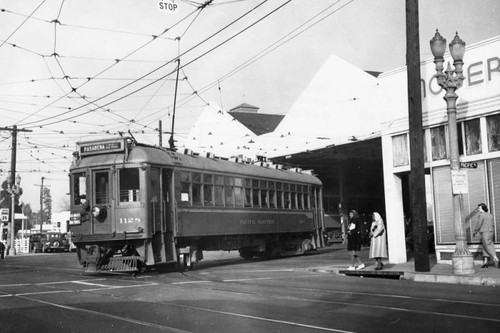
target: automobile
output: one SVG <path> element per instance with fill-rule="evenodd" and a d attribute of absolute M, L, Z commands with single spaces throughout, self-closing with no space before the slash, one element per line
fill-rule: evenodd
<path fill-rule="evenodd" d="M 37 253 L 42 252 L 42 244 L 45 244 L 47 238 L 47 234 L 45 233 L 34 233 L 29 236 L 29 248 L 30 252 Z"/>
<path fill-rule="evenodd" d="M 51 233 L 47 233 L 45 241 L 42 249 L 42 253 L 43 252 L 69 251 L 69 246 L 70 246 L 68 238 L 66 233 L 56 232 L 49 232 Z"/>

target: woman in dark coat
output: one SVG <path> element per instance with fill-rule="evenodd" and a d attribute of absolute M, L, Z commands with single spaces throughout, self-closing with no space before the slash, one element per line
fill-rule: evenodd
<path fill-rule="evenodd" d="M 347 270 L 357 270 L 365 268 L 365 266 L 362 262 L 356 252 L 361 250 L 361 229 L 362 227 L 359 215 L 354 209 L 349 212 L 349 220 L 347 230 L 347 250 L 351 252 L 351 265 Z M 358 265 L 356 267 L 354 262 L 357 261 Z"/>

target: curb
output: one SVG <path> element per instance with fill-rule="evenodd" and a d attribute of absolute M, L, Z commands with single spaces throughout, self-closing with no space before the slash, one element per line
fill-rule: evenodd
<path fill-rule="evenodd" d="M 448 275 L 428 274 L 405 272 L 401 277 L 401 279 L 419 282 L 435 283 L 454 284 L 469 285 L 486 286 L 495 287 L 500 286 L 500 279 L 498 278 L 479 277 L 463 276 Z"/>
<path fill-rule="evenodd" d="M 455 284 L 496 287 L 500 287 L 500 278 L 469 276 L 442 275 L 438 274 L 428 274 L 408 272 L 405 272 L 399 276 L 401 280 L 405 280 L 417 282 L 430 283 Z M 345 276 L 376 276 L 379 278 L 383 278 L 383 274 L 370 274 L 369 271 L 363 271 L 368 273 L 362 275 L 360 271 L 353 271 L 358 273 L 356 274 L 345 274 L 345 268 L 325 267 L 314 267 L 307 269 L 313 272 L 331 274 Z"/>

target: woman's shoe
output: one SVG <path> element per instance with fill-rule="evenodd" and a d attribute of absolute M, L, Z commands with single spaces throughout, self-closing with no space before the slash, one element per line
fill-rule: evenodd
<path fill-rule="evenodd" d="M 356 270 L 364 269 L 365 267 L 365 266 L 363 263 L 361 264 L 360 265 L 355 267 Z"/>
<path fill-rule="evenodd" d="M 489 264 L 488 266 L 488 263 L 484 263 L 481 267 L 482 268 L 488 268 Z"/>
<path fill-rule="evenodd" d="M 378 266 L 374 269 L 377 270 L 381 270 L 382 268 L 382 266 Z"/>

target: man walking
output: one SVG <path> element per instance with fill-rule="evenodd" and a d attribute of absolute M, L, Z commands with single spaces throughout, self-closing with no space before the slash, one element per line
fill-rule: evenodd
<path fill-rule="evenodd" d="M 484 257 L 482 268 L 488 268 L 488 260 L 490 256 L 493 259 L 494 263 L 497 268 L 499 267 L 499 260 L 496 253 L 493 241 L 494 233 L 494 227 L 493 218 L 492 214 L 488 213 L 488 208 L 485 203 L 480 203 L 478 207 L 479 216 L 478 221 L 473 233 L 474 237 L 478 231 L 481 235 L 481 240 L 484 251 L 483 255 Z"/>

